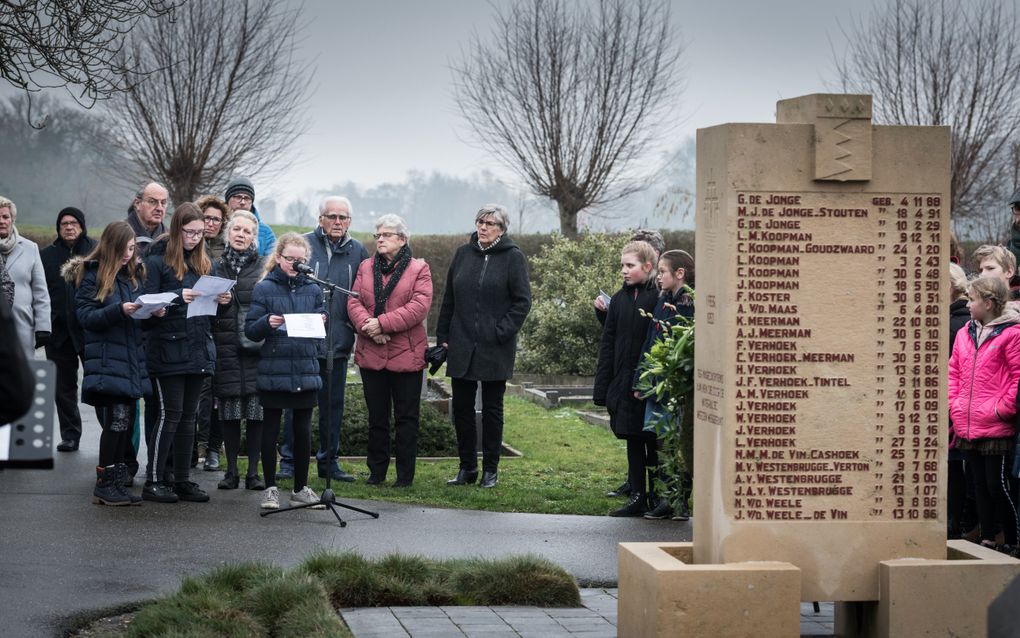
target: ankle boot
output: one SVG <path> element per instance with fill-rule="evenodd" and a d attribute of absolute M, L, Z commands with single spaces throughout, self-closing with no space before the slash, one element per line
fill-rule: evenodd
<path fill-rule="evenodd" d="M 120 463 L 115 465 L 116 479 L 116 483 L 123 493 L 128 496 L 131 505 L 142 505 L 142 497 L 133 495 L 128 489 L 134 482 L 130 474 L 128 467 L 125 463 Z"/>
<path fill-rule="evenodd" d="M 455 478 L 447 481 L 446 485 L 461 485 L 472 484 L 476 482 L 478 478 L 478 469 L 471 471 L 460 469 Z"/>
<path fill-rule="evenodd" d="M 647 510 L 647 502 L 645 492 L 632 491 L 628 502 L 622 507 L 610 512 L 608 516 L 617 517 L 633 517 L 642 516 Z"/>
<path fill-rule="evenodd" d="M 116 476 L 116 465 L 104 467 L 97 466 L 96 471 L 97 477 L 92 500 L 93 504 L 101 504 L 114 506 L 131 505 L 131 499 L 122 489 L 117 483 Z"/>

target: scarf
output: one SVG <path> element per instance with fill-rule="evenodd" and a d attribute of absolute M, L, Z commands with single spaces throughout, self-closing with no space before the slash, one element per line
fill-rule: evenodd
<path fill-rule="evenodd" d="M 12 223 L 10 234 L 5 238 L 0 239 L 0 254 L 9 255 L 17 243 L 18 237 L 18 232 L 15 226 Z"/>
<path fill-rule="evenodd" d="M 228 244 L 224 249 L 221 256 L 224 262 L 238 276 L 244 267 L 258 259 L 258 252 L 254 245 L 249 246 L 249 248 L 243 252 L 238 252 Z"/>
<path fill-rule="evenodd" d="M 378 317 L 384 312 L 387 300 L 411 260 L 411 252 L 409 244 L 405 244 L 397 253 L 393 261 L 389 262 L 381 255 L 377 253 L 373 261 L 373 275 L 375 304 L 373 317 Z M 382 280 L 384 275 L 391 275 L 389 280 L 384 287 Z"/>
<path fill-rule="evenodd" d="M 482 252 L 489 250 L 496 246 L 502 239 L 505 235 L 505 233 L 495 239 L 489 246 L 483 247 L 480 240 L 476 241 L 479 248 Z"/>

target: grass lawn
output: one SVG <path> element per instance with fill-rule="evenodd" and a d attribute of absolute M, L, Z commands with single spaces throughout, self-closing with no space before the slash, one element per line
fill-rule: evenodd
<path fill-rule="evenodd" d="M 457 473 L 457 460 L 421 461 L 417 463 L 414 485 L 409 488 L 394 488 L 395 468 L 391 461 L 387 483 L 382 486 L 370 486 L 363 483 L 368 473 L 363 461 L 345 462 L 343 467 L 360 478 L 356 483 L 332 483 L 338 499 L 352 498 L 381 500 L 434 506 L 493 511 L 592 515 L 603 515 L 621 504 L 619 500 L 606 498 L 605 493 L 619 485 L 626 476 L 625 445 L 608 431 L 585 423 L 578 418 L 572 409 L 547 410 L 518 397 L 506 396 L 504 441 L 524 455 L 518 458 L 505 457 L 501 460 L 498 486 L 488 491 L 474 486 L 451 487 L 444 484 Z M 310 485 L 318 492 L 322 490 L 325 481 L 314 477 Z M 280 481 L 281 488 L 291 489 L 292 481 Z M 310 473 L 315 474 L 314 461 Z"/>

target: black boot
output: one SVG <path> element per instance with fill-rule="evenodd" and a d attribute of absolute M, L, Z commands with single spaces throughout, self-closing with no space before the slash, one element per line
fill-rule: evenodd
<path fill-rule="evenodd" d="M 647 510 L 647 505 L 646 494 L 643 492 L 632 491 L 628 502 L 622 507 L 610 512 L 608 516 L 617 517 L 635 517 L 642 516 Z"/>
<path fill-rule="evenodd" d="M 495 488 L 498 482 L 498 477 L 497 472 L 483 472 L 483 476 L 479 486 L 483 488 Z"/>
<path fill-rule="evenodd" d="M 626 481 L 614 490 L 611 491 L 606 494 L 607 497 L 616 497 L 620 496 L 623 497 L 629 496 L 631 489 L 630 481 Z"/>
<path fill-rule="evenodd" d="M 117 483 L 116 476 L 116 465 L 104 467 L 97 466 L 96 471 L 97 477 L 92 500 L 93 504 L 99 504 L 115 506 L 131 505 L 131 499 Z"/>
<path fill-rule="evenodd" d="M 122 492 L 128 496 L 131 505 L 142 505 L 142 497 L 131 494 L 127 489 L 133 485 L 133 479 L 126 463 L 120 463 L 115 465 L 116 481 Z"/>
<path fill-rule="evenodd" d="M 461 469 L 458 472 L 455 478 L 447 481 L 447 485 L 463 485 L 472 484 L 476 482 L 478 478 L 478 470 L 469 471 Z"/>

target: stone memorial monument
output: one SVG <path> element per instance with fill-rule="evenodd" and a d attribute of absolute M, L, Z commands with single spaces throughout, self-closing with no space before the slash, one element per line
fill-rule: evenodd
<path fill-rule="evenodd" d="M 962 541 L 947 544 L 945 513 L 947 421 L 949 181 L 949 127 L 873 126 L 871 96 L 817 94 L 778 102 L 776 124 L 726 124 L 697 131 L 697 266 L 695 434 L 694 543 L 620 545 L 620 636 L 798 635 L 800 601 L 836 601 L 840 635 L 923 635 L 932 626 L 942 636 L 950 629 L 967 635 L 982 628 L 988 603 L 1020 568 L 1020 562 Z M 975 614 L 961 613 L 960 600 L 977 601 Z"/>

